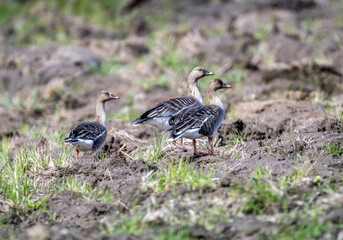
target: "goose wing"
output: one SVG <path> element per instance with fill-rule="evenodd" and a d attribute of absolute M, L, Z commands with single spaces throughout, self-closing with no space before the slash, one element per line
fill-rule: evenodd
<path fill-rule="evenodd" d="M 133 121 L 132 121 L 136 126 L 156 117 L 171 117 L 179 112 L 184 109 L 193 106 L 201 105 L 201 103 L 194 98 L 189 96 L 186 96 L 182 97 L 174 98 L 167 100 L 166 100 L 149 109 L 145 112 L 139 117 Z"/>
<path fill-rule="evenodd" d="M 197 105 L 194 104 L 187 108 L 184 108 L 170 118 L 168 123 L 169 123 L 170 126 L 172 126 L 176 124 L 181 121 L 182 121 L 187 118 L 195 112 L 200 110 L 203 106 L 201 104 Z"/>
<path fill-rule="evenodd" d="M 219 107 L 215 105 L 207 105 L 193 111 L 188 117 L 176 123 L 173 127 L 168 130 L 170 132 L 172 139 L 176 139 L 183 136 L 182 135 L 188 131 L 197 131 L 201 134 L 207 136 L 211 135 L 216 129 L 217 123 L 224 111 L 224 110 Z"/>
<path fill-rule="evenodd" d="M 95 141 L 100 137 L 107 133 L 107 131 L 105 127 L 101 124 L 97 122 L 85 122 L 80 124 L 69 132 L 68 137 L 64 139 L 66 143 L 70 143 L 82 141 L 90 141 L 94 142 Z"/>

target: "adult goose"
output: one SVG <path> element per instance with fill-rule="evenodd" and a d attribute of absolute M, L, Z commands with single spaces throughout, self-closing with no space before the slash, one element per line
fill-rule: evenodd
<path fill-rule="evenodd" d="M 106 91 L 99 91 L 96 102 L 96 122 L 84 122 L 80 124 L 70 131 L 67 138 L 65 138 L 65 143 L 71 144 L 76 146 L 76 159 L 79 160 L 79 151 L 93 151 L 96 153 L 96 157 L 99 158 L 99 153 L 106 140 L 107 135 L 106 122 L 105 102 L 120 98 Z"/>
<path fill-rule="evenodd" d="M 181 113 L 188 109 L 196 108 L 197 107 L 203 105 L 203 100 L 200 92 L 197 85 L 198 80 L 206 76 L 213 75 L 215 73 L 210 72 L 205 69 L 201 67 L 195 67 L 191 72 L 188 78 L 188 96 L 186 96 L 169 99 L 159 103 L 146 111 L 139 117 L 132 122 L 136 126 L 147 123 L 157 127 L 158 129 L 163 130 L 169 129 L 173 124 L 175 120 L 170 121 L 173 116 L 179 113 Z"/>
<path fill-rule="evenodd" d="M 211 155 L 215 156 L 213 145 L 213 136 L 220 126 L 224 118 L 225 113 L 225 109 L 223 104 L 216 92 L 218 90 L 224 88 L 231 88 L 231 86 L 225 83 L 219 79 L 213 79 L 209 85 L 208 92 L 210 103 L 210 105 L 201 106 L 188 113 L 188 116 L 175 123 L 171 128 L 167 130 L 170 134 L 170 136 L 174 141 L 181 137 L 191 139 L 193 139 L 194 155 L 205 155 L 205 153 L 198 153 L 196 146 L 196 139 L 204 137 L 208 137 L 209 145 L 210 145 Z"/>

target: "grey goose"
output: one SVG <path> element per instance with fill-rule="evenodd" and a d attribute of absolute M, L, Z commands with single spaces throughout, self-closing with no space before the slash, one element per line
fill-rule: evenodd
<path fill-rule="evenodd" d="M 69 133 L 67 138 L 65 138 L 65 143 L 67 143 L 76 146 L 76 159 L 79 159 L 79 151 L 94 151 L 99 158 L 99 153 L 106 140 L 107 134 L 106 124 L 106 120 L 105 103 L 112 100 L 119 99 L 120 98 L 106 91 L 100 91 L 97 96 L 96 105 L 96 122 L 84 122 L 78 125 L 73 129 Z"/>
<path fill-rule="evenodd" d="M 194 155 L 206 155 L 203 153 L 198 153 L 196 146 L 196 139 L 204 137 L 208 137 L 208 139 L 211 151 L 211 155 L 215 155 L 213 147 L 213 136 L 220 126 L 224 118 L 225 114 L 225 109 L 223 104 L 216 92 L 218 90 L 224 88 L 232 88 L 229 84 L 224 83 L 221 79 L 213 79 L 209 85 L 208 92 L 210 103 L 210 105 L 200 106 L 196 108 L 189 112 L 185 118 L 181 119 L 177 122 L 169 129 L 167 130 L 170 134 L 170 136 L 174 141 L 181 137 L 191 139 L 193 139 Z"/>
<path fill-rule="evenodd" d="M 200 92 L 197 85 L 198 80 L 206 76 L 213 75 L 215 74 L 201 67 L 195 67 L 191 72 L 188 78 L 188 96 L 184 96 L 170 99 L 163 101 L 159 103 L 153 107 L 147 110 L 140 116 L 132 122 L 135 126 L 147 123 L 152 125 L 156 127 L 161 130 L 165 130 L 170 128 L 178 118 L 176 116 L 171 120 L 172 117 L 178 114 L 181 117 L 190 109 L 198 107 L 203 105 L 203 100 Z"/>

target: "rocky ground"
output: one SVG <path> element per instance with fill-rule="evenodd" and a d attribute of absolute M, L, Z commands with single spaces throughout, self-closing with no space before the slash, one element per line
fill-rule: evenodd
<path fill-rule="evenodd" d="M 343 235 L 342 221 L 343 185 L 342 115 L 343 111 L 343 3 L 339 0 L 224 0 L 188 1 L 150 0 L 93 2 L 84 0 L 77 0 L 64 5 L 64 1 L 27 1 L 5 1 L 0 18 L 0 123 L 0 238 L 5 239 L 341 239 Z M 149 126 L 134 127 L 129 123 L 146 109 L 165 99 L 186 94 L 186 78 L 194 66 L 202 66 L 234 87 L 219 93 L 226 107 L 226 117 L 215 138 L 217 156 L 195 157 L 188 141 L 182 146 L 173 144 L 161 133 Z M 94 119 L 94 104 L 97 92 L 104 89 L 120 96 L 120 100 L 106 104 L 109 136 L 97 163 L 89 153 L 83 153 L 77 162 L 72 148 L 64 145 L 63 140 L 71 128 L 80 122 Z M 200 87 L 204 97 L 210 78 L 200 79 Z M 208 151 L 205 139 L 199 143 L 202 150 Z"/>

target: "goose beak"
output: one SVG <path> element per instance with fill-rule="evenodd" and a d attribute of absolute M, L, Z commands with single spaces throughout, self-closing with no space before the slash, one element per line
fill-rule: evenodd
<path fill-rule="evenodd" d="M 212 72 L 210 72 L 206 70 L 204 70 L 205 77 L 206 76 L 214 75 L 214 73 Z"/>
<path fill-rule="evenodd" d="M 121 99 L 119 97 L 112 94 L 110 94 L 110 98 L 113 99 Z"/>
<path fill-rule="evenodd" d="M 223 86 L 225 88 L 231 88 L 231 85 L 227 84 L 224 83 Z"/>

